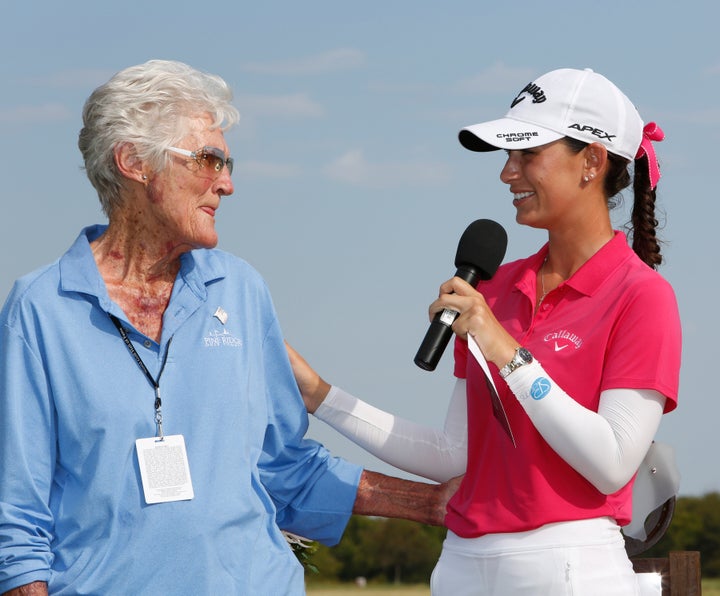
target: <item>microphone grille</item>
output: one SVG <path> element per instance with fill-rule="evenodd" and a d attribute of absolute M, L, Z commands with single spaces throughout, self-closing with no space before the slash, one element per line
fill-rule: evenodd
<path fill-rule="evenodd" d="M 487 219 L 478 219 L 471 223 L 462 234 L 458 246 L 455 261 L 455 267 L 468 266 L 479 270 L 481 279 L 487 280 L 493 276 L 504 258 L 507 246 L 507 234 L 504 228 L 497 222 Z"/>

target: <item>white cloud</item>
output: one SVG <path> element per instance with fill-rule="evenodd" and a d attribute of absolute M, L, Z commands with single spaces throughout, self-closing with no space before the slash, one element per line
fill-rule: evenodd
<path fill-rule="evenodd" d="M 242 115 L 252 117 L 262 116 L 297 117 L 318 117 L 324 115 L 324 108 L 317 102 L 313 100 L 305 93 L 297 93 L 288 95 L 241 95 L 236 98 L 236 103 Z"/>
<path fill-rule="evenodd" d="M 65 106 L 55 103 L 49 103 L 37 106 L 19 106 L 7 108 L 0 110 L 0 122 L 14 124 L 34 124 L 50 122 L 63 121 L 75 116 Z"/>
<path fill-rule="evenodd" d="M 716 76 L 720 75 L 720 63 L 716 63 L 716 64 L 711 65 L 704 70 L 705 74 L 711 76 Z"/>
<path fill-rule="evenodd" d="M 423 162 L 372 163 L 366 160 L 364 153 L 360 150 L 351 150 L 325 166 L 324 172 L 329 178 L 358 186 L 378 188 L 404 186 L 420 186 L 440 184 L 446 181 L 450 177 L 447 167 L 442 164 Z"/>
<path fill-rule="evenodd" d="M 236 170 L 240 172 L 242 176 L 266 178 L 288 178 L 296 176 L 300 174 L 301 170 L 299 166 L 290 164 L 281 164 L 252 160 L 237 163 Z"/>
<path fill-rule="evenodd" d="M 107 81 L 115 72 L 107 69 L 72 69 L 57 72 L 42 76 L 38 76 L 25 79 L 29 84 L 40 86 L 56 88 L 88 88 L 93 89 Z"/>
<path fill-rule="evenodd" d="M 241 65 L 241 71 L 272 75 L 300 75 L 317 74 L 329 72 L 344 71 L 361 67 L 367 62 L 365 56 L 361 51 L 347 48 L 341 48 L 314 55 L 282 61 L 266 62 L 249 62 Z"/>
<path fill-rule="evenodd" d="M 475 75 L 459 81 L 456 87 L 458 91 L 471 93 L 506 92 L 518 91 L 535 77 L 541 74 L 532 69 L 524 67 L 511 67 L 507 66 L 502 62 L 497 62 Z"/>

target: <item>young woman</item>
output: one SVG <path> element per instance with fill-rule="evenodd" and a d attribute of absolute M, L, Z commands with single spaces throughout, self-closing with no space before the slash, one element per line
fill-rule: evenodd
<path fill-rule="evenodd" d="M 669 284 L 655 270 L 662 260 L 655 232 L 655 190 L 659 174 L 651 140 L 662 140 L 662 131 L 655 124 L 644 125 L 632 103 L 611 81 L 590 70 L 560 69 L 543 75 L 520 91 L 504 118 L 467 127 L 460 132 L 460 142 L 471 151 L 506 150 L 508 158 L 499 176 L 509 187 L 518 223 L 548 231 L 548 241 L 535 255 L 501 266 L 494 278 L 473 287 L 456 277 L 444 283 L 430 309 L 431 318 L 442 309 L 456 310 L 455 387 L 444 432 L 427 429 L 392 417 L 327 384 L 291 349 L 291 360 L 308 409 L 395 466 L 441 481 L 467 471 L 447 510 L 448 536 L 431 582 L 434 595 L 582 594 L 633 595 L 639 590 L 620 530 L 631 518 L 632 480 L 653 439 L 663 413 L 676 408 L 682 335 L 675 295 Z M 634 161 L 632 250 L 622 232 L 613 230 L 608 211 L 614 197 L 631 182 L 627 166 Z M 477 349 L 487 361 L 514 436 L 514 442 L 494 415 L 488 385 L 473 350 Z"/>

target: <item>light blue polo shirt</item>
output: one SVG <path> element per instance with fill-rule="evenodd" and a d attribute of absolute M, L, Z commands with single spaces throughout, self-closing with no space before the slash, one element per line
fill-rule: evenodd
<path fill-rule="evenodd" d="M 321 445 L 304 439 L 308 418 L 295 383 L 269 292 L 259 274 L 242 260 L 218 250 L 198 250 L 185 254 L 164 319 L 160 344 L 135 331 L 119 307 L 110 300 L 88 244 L 105 230 L 103 225 L 86 228 L 62 259 L 17 281 L 0 315 L 0 592 L 34 581 L 48 581 L 51 594 L 304 594 L 303 572 L 278 527 L 331 544 L 338 541 L 351 513 L 361 468 L 330 456 Z M 144 502 L 134 440 L 155 436 L 154 390 L 130 353 L 108 315 L 118 317 L 139 355 L 155 379 L 167 357 L 160 381 L 164 434 L 182 434 L 185 440 L 194 492 L 193 500 L 148 505 Z"/>

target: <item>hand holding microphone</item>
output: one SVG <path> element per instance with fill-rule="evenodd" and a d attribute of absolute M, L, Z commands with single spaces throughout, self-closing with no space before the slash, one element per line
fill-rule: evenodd
<path fill-rule="evenodd" d="M 455 261 L 456 271 L 455 276 L 465 281 L 473 287 L 481 280 L 491 279 L 504 257 L 507 245 L 507 235 L 503 227 L 496 222 L 486 219 L 479 219 L 470 224 L 462 235 L 458 245 Z M 448 308 L 436 314 L 413 361 L 421 368 L 430 371 L 435 369 L 452 335 L 452 325 L 459 313 Z"/>

